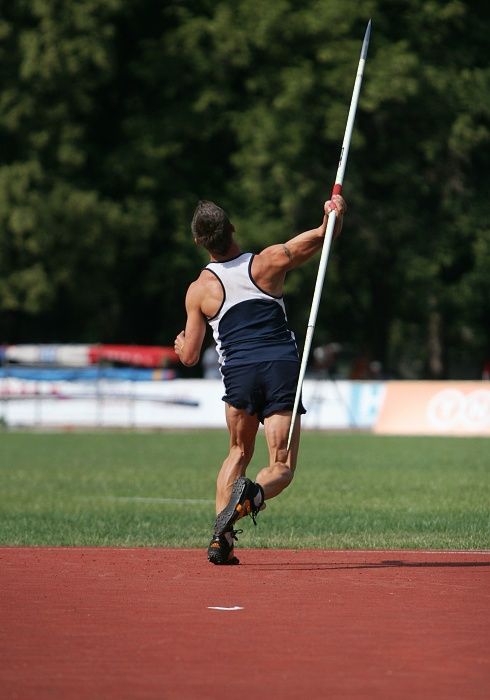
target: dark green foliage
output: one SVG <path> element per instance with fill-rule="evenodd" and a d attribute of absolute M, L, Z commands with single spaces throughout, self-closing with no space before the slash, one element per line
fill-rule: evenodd
<path fill-rule="evenodd" d="M 318 224 L 333 182 L 364 29 L 372 16 L 373 32 L 345 183 L 349 212 L 344 234 L 333 250 L 315 335 L 318 342 L 340 341 L 404 376 L 478 376 L 488 348 L 490 308 L 490 167 L 490 69 L 488 65 L 489 4 L 457 0 L 361 0 L 357 2 L 224 0 L 162 3 L 157 0 L 19 0 L 1 8 L 0 29 L 0 339 L 6 342 L 107 340 L 170 343 L 184 322 L 183 295 L 205 259 L 194 249 L 189 223 L 197 198 L 215 199 L 229 211 L 244 246 L 256 249 Z M 313 262 L 289 277 L 289 319 L 302 340 L 317 265 Z"/>

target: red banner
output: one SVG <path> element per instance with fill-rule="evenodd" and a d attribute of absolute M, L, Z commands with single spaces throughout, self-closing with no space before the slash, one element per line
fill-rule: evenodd
<path fill-rule="evenodd" d="M 91 364 L 97 364 L 104 361 L 136 366 L 154 368 L 165 367 L 171 364 L 178 362 L 178 357 L 173 348 L 169 346 L 111 345 L 100 344 L 100 345 L 92 346 L 89 351 L 89 360 Z"/>

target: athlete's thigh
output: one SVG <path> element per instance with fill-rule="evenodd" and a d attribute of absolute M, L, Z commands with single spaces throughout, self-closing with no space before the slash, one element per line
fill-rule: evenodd
<path fill-rule="evenodd" d="M 294 471 L 296 465 L 299 446 L 301 418 L 298 414 L 296 419 L 289 452 L 287 449 L 287 445 L 292 415 L 292 411 L 279 411 L 267 416 L 264 420 L 264 427 L 269 453 L 270 464 L 278 462 L 285 464 Z"/>
<path fill-rule="evenodd" d="M 256 436 L 259 425 L 259 420 L 257 416 L 248 414 L 244 409 L 237 408 L 226 403 L 226 420 L 230 436 L 230 449 L 237 447 L 241 449 L 246 457 L 250 460 L 253 454 Z"/>

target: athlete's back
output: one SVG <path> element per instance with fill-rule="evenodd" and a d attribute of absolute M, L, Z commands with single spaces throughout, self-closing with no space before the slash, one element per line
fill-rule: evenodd
<path fill-rule="evenodd" d="M 221 305 L 214 316 L 208 318 L 217 347 L 220 364 L 228 366 L 233 365 L 244 365 L 273 360 L 297 360 L 298 355 L 293 333 L 288 328 L 283 297 L 270 294 L 259 287 L 253 278 L 251 270 L 255 255 L 251 253 L 243 253 L 227 261 L 211 261 L 205 269 L 215 275 L 221 284 L 223 297 Z"/>

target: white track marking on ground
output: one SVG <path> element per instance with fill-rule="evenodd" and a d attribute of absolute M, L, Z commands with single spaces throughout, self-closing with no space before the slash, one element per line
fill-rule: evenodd
<path fill-rule="evenodd" d="M 474 555 L 478 554 L 488 556 L 490 556 L 490 549 L 462 549 L 458 550 L 430 549 L 367 549 L 326 549 L 315 547 L 309 547 L 303 549 L 278 547 L 277 551 L 287 551 L 291 554 L 297 555 L 301 555 L 305 549 L 310 552 L 313 551 L 325 554 L 350 554 L 360 555 L 391 554 L 402 555 L 406 554 L 413 555 L 420 555 L 424 554 L 433 555 L 437 554 L 446 555 Z"/>
<path fill-rule="evenodd" d="M 169 498 L 148 497 L 128 496 L 111 496 L 100 496 L 94 497 L 98 499 L 118 501 L 129 502 L 155 503 L 162 504 L 214 504 L 214 500 L 208 499 Z"/>
<path fill-rule="evenodd" d="M 242 610 L 245 608 L 238 606 L 229 607 L 213 606 L 208 606 L 208 609 L 220 611 L 231 611 Z"/>
<path fill-rule="evenodd" d="M 490 549 L 472 549 L 450 550 L 442 550 L 436 549 L 432 550 L 414 549 L 356 549 L 324 549 L 316 547 L 304 548 L 311 552 L 313 550 L 324 553 L 335 554 L 381 554 L 385 553 L 390 554 L 461 554 L 481 554 L 490 555 Z M 291 548 L 287 550 L 294 554 L 301 554 L 303 549 Z"/>

